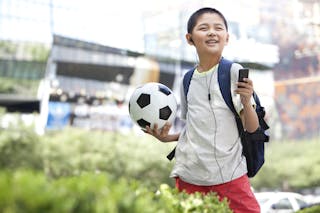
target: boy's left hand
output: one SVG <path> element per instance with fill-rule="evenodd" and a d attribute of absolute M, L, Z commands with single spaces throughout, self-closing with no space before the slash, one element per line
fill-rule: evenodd
<path fill-rule="evenodd" d="M 248 104 L 251 105 L 251 98 L 253 94 L 253 84 L 252 80 L 248 78 L 243 78 L 244 82 L 237 82 L 237 86 L 238 86 L 236 90 L 235 91 L 236 94 L 240 94 L 240 96 L 241 102 L 244 106 Z"/>

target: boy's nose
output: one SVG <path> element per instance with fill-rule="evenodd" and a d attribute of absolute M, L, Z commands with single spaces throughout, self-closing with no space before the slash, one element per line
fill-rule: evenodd
<path fill-rule="evenodd" d="M 216 35 L 214 34 L 216 33 L 215 30 L 211 29 L 213 30 L 209 30 L 207 35 L 210 36 Z"/>

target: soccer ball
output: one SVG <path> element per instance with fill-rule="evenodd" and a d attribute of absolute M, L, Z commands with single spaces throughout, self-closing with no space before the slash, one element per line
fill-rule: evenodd
<path fill-rule="evenodd" d="M 177 107 L 177 102 L 175 97 L 171 90 L 166 86 L 160 83 L 150 82 L 136 88 L 132 94 L 129 101 L 129 113 L 132 120 L 144 130 L 146 129 L 146 126 L 151 126 L 149 127 L 154 128 L 154 124 L 157 124 L 159 129 L 163 127 L 166 122 L 172 123 L 176 117 Z"/>

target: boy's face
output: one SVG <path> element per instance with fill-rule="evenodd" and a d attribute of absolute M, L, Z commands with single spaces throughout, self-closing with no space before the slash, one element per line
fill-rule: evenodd
<path fill-rule="evenodd" d="M 187 34 L 187 39 L 189 35 L 192 39 L 191 43 L 189 39 L 189 43 L 195 46 L 199 55 L 207 54 L 214 55 L 221 55 L 225 45 L 228 43 L 229 35 L 227 31 L 223 20 L 218 14 L 214 13 L 205 13 L 199 17 L 194 28 L 193 29 L 191 34 Z"/>

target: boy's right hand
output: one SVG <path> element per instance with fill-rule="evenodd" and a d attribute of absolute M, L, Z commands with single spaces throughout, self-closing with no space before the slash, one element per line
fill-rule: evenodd
<path fill-rule="evenodd" d="M 167 122 L 161 129 L 158 129 L 158 126 L 159 125 L 155 124 L 153 129 L 148 126 L 146 128 L 145 132 L 153 136 L 159 140 L 163 142 L 167 142 L 169 141 L 168 138 L 169 135 L 168 134 L 170 129 L 172 125 L 173 124 L 171 124 Z"/>

